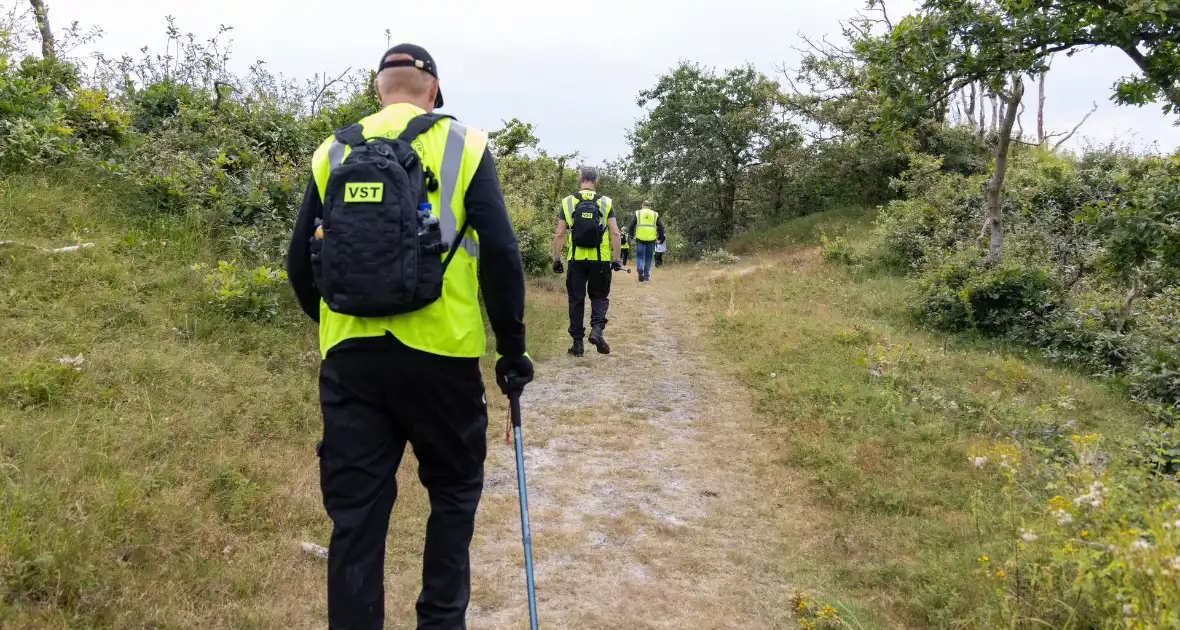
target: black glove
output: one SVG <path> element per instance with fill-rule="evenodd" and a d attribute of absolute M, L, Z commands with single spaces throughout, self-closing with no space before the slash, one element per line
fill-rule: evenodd
<path fill-rule="evenodd" d="M 553 264 L 553 269 L 554 273 L 560 274 L 564 272 L 564 265 L 560 259 L 554 259 Z"/>
<path fill-rule="evenodd" d="M 497 382 L 503 394 L 508 395 L 514 393 L 519 394 L 528 383 L 532 381 L 534 374 L 533 362 L 527 353 L 516 357 L 500 357 L 497 361 L 495 369 Z"/>
<path fill-rule="evenodd" d="M 616 260 L 611 262 L 611 267 L 613 271 L 620 271 L 622 268 L 622 264 L 621 260 Z"/>

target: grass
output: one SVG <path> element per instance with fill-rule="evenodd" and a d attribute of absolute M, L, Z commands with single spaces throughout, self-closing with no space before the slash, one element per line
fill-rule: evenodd
<path fill-rule="evenodd" d="M 969 453 L 1013 438 L 1031 455 L 1049 462 L 1068 450 L 1069 434 L 1096 432 L 1113 445 L 1129 440 L 1143 428 L 1144 415 L 1111 386 L 1031 358 L 1026 353 L 998 344 L 928 333 L 915 326 L 905 308 L 911 289 L 903 277 L 848 272 L 823 263 L 812 244 L 818 232 L 862 232 L 855 210 L 816 214 L 734 246 L 735 250 L 771 248 L 771 238 L 786 238 L 779 255 L 747 273 L 713 275 L 711 284 L 696 294 L 700 316 L 711 323 L 713 351 L 743 380 L 781 453 L 778 464 L 806 477 L 813 500 L 825 508 L 831 532 L 794 571 L 797 583 L 813 585 L 829 600 L 857 603 L 844 614 L 853 627 L 1027 627 L 1004 611 L 1014 585 L 981 569 L 979 558 L 1011 553 L 1019 526 L 1012 514 L 1032 514 L 1052 492 L 1034 486 L 1027 495 L 1011 497 L 1002 474 L 969 465 Z"/>
<path fill-rule="evenodd" d="M 822 234 L 833 236 L 846 236 L 852 239 L 866 234 L 876 210 L 857 206 L 847 207 L 814 213 L 774 225 L 751 228 L 731 238 L 725 248 L 732 253 L 742 255 L 780 253 L 786 248 L 796 248 L 819 244 Z"/>
<path fill-rule="evenodd" d="M 0 182 L 0 239 L 19 242 L 0 247 L 0 463 L 0 626 L 16 628 L 266 628 L 317 625 L 324 619 L 324 564 L 299 552 L 299 541 L 325 542 L 331 527 L 320 503 L 314 445 L 320 434 L 315 333 L 282 282 L 269 287 L 279 307 L 273 319 L 255 320 L 201 304 L 208 287 L 190 265 L 249 255 L 213 241 L 201 221 L 183 217 L 130 215 L 119 207 L 117 194 L 96 193 L 58 173 L 35 177 L 13 176 Z M 390 588 L 412 606 L 427 503 L 409 460 L 389 544 Z M 549 328 L 564 317 L 564 302 L 549 289 L 534 290 L 528 320 Z M 94 242 L 92 249 L 54 254 L 30 246 L 58 247 L 78 241 Z M 534 355 L 547 356 L 558 341 L 534 344 Z M 80 366 L 61 362 L 81 355 Z M 493 421 L 491 440 L 502 429 Z"/>

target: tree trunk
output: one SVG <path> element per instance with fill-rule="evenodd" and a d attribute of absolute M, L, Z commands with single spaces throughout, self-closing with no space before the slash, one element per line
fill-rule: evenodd
<path fill-rule="evenodd" d="M 733 234 L 737 184 L 736 185 L 736 178 L 730 178 L 722 182 L 721 191 L 722 196 L 721 201 L 722 237 L 727 238 Z"/>
<path fill-rule="evenodd" d="M 995 169 L 986 187 L 986 212 L 980 238 L 986 233 L 988 238 L 988 249 L 987 258 L 988 264 L 994 266 L 1000 264 L 1003 258 L 1003 233 L 1002 200 L 1001 195 L 1008 162 L 1008 154 L 1011 142 L 1013 129 L 1024 90 L 1022 75 L 1013 75 L 1010 94 L 1000 95 L 1004 102 L 1004 117 L 998 126 L 999 140 L 997 144 Z M 993 102 L 998 115 L 998 100 Z"/>
<path fill-rule="evenodd" d="M 1038 92 L 1037 131 L 1037 139 L 1038 145 L 1044 145 L 1047 140 L 1045 135 L 1044 118 L 1044 110 L 1046 98 L 1045 91 L 1045 82 L 1047 72 L 1041 72 L 1039 76 L 1038 85 Z"/>
<path fill-rule="evenodd" d="M 978 128 L 975 115 L 976 107 L 976 90 L 973 82 L 970 86 L 969 98 L 966 94 L 963 95 L 963 99 L 965 103 L 965 114 L 973 134 Z"/>
<path fill-rule="evenodd" d="M 1000 119 L 999 106 L 999 98 L 993 94 L 990 99 L 991 101 L 991 108 L 992 114 L 990 124 L 990 132 L 994 133 L 998 131 L 999 119 Z"/>
<path fill-rule="evenodd" d="M 979 123 L 977 131 L 977 137 L 982 140 L 986 136 L 987 118 L 985 104 L 985 96 L 981 87 L 978 96 L 978 101 Z"/>
<path fill-rule="evenodd" d="M 55 58 L 54 45 L 54 40 L 50 28 L 48 17 L 48 9 L 44 4 L 42 0 L 30 0 L 34 13 L 36 22 L 42 41 L 42 50 L 43 58 L 47 59 L 51 59 Z"/>
<path fill-rule="evenodd" d="M 566 156 L 560 156 L 557 161 L 557 165 L 555 177 L 555 185 L 553 197 L 553 202 L 551 205 L 556 206 L 560 205 L 562 197 L 562 190 L 564 175 L 564 169 L 567 158 Z"/>

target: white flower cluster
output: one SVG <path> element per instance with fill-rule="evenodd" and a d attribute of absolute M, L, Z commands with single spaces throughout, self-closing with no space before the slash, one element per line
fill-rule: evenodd
<path fill-rule="evenodd" d="M 1074 504 L 1079 505 L 1087 504 L 1093 507 L 1098 507 L 1102 504 L 1103 495 L 1105 491 L 1105 486 L 1100 481 L 1096 481 L 1091 484 L 1089 492 L 1074 499 Z"/>
<path fill-rule="evenodd" d="M 72 369 L 75 371 L 81 371 L 82 367 L 85 362 L 83 355 L 72 356 L 66 355 L 58 358 L 57 359 L 58 364 L 64 368 Z"/>

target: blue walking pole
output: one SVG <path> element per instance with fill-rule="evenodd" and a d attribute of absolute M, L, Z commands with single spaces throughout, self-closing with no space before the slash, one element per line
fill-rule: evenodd
<path fill-rule="evenodd" d="M 525 473 L 521 431 L 520 390 L 514 390 L 509 394 L 511 419 L 514 441 L 518 482 L 518 489 L 522 526 L 522 536 L 525 558 L 527 589 L 531 630 L 538 629 L 531 541 L 531 535 L 528 510 Z"/>

